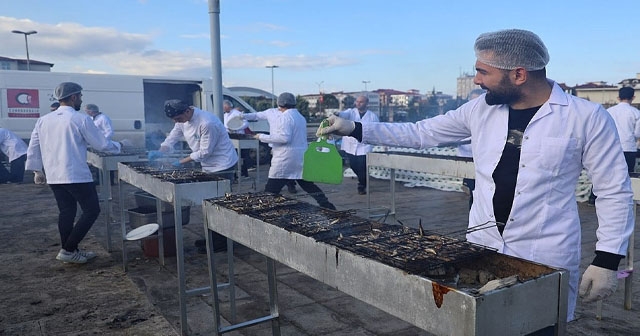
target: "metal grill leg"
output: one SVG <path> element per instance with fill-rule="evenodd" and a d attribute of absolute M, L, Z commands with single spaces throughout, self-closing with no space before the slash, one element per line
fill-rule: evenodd
<path fill-rule="evenodd" d="M 272 331 L 273 336 L 279 336 L 280 334 L 279 313 L 277 299 L 277 287 L 275 269 L 275 263 L 273 259 L 266 257 L 267 261 L 267 273 L 269 289 L 270 316 L 274 317 L 271 321 Z"/>

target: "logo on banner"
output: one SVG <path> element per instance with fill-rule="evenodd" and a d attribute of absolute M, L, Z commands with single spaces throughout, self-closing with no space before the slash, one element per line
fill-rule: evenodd
<path fill-rule="evenodd" d="M 8 117 L 13 118 L 40 118 L 39 93 L 38 89 L 7 89 L 7 97 Z"/>

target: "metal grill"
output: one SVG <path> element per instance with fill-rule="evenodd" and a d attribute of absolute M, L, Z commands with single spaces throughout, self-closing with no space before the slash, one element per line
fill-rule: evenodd
<path fill-rule="evenodd" d="M 123 163 L 139 173 L 145 174 L 163 181 L 176 184 L 215 181 L 220 181 L 224 179 L 213 173 L 209 173 L 198 170 L 192 168 L 168 169 L 162 164 L 158 166 L 144 162 L 135 162 L 133 163 Z"/>
<path fill-rule="evenodd" d="M 144 148 L 122 148 L 122 150 L 118 153 L 107 153 L 96 150 L 92 148 L 88 148 L 87 150 L 101 157 L 112 156 L 120 156 L 141 155 L 145 155 L 146 153 L 146 149 Z"/>
<path fill-rule="evenodd" d="M 449 237 L 432 232 L 425 232 L 405 226 L 383 224 L 356 216 L 350 211 L 333 211 L 316 207 L 310 204 L 278 195 L 265 193 L 229 195 L 209 202 L 276 226 L 355 253 L 403 270 L 412 274 L 430 276 L 454 276 L 457 271 L 453 266 L 463 262 L 495 251 L 458 239 Z"/>

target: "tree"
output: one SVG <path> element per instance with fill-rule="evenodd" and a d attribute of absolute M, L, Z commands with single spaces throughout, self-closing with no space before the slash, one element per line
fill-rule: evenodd
<path fill-rule="evenodd" d="M 338 109 L 339 107 L 339 102 L 338 100 L 334 95 L 330 94 L 324 94 L 323 97 L 323 107 L 329 109 Z"/>
<path fill-rule="evenodd" d="M 346 109 L 354 107 L 356 99 L 356 98 L 350 95 L 348 95 L 344 97 L 342 101 L 343 107 Z"/>
<path fill-rule="evenodd" d="M 299 112 L 308 120 L 310 119 L 309 108 L 309 103 L 306 99 L 299 95 L 296 98 L 296 107 Z"/>

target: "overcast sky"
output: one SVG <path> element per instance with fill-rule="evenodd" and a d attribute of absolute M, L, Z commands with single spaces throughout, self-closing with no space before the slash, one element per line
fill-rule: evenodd
<path fill-rule="evenodd" d="M 283 91 L 304 94 L 325 91 L 361 91 L 366 80 L 368 90 L 387 88 L 402 90 L 417 89 L 424 93 L 433 89 L 455 95 L 456 79 L 463 72 L 472 74 L 474 62 L 473 41 L 482 32 L 508 28 L 528 29 L 538 34 L 547 45 L 551 58 L 548 68 L 548 77 L 571 86 L 592 81 L 603 81 L 614 84 L 626 78 L 635 78 L 640 69 L 640 46 L 636 33 L 640 1 L 628 1 L 624 4 L 590 0 L 486 1 L 443 1 L 413 0 L 395 1 L 373 0 L 220 0 L 221 8 L 220 18 L 223 76 L 224 86 L 249 86 L 271 91 L 271 71 L 266 65 L 278 65 L 274 72 L 276 94 Z M 51 71 L 211 77 L 210 17 L 207 0 L 120 0 L 98 1 L 74 0 L 3 0 L 0 21 L 0 56 L 26 59 L 24 35 L 12 34 L 11 30 L 37 30 L 37 34 L 28 36 L 30 58 L 55 64 Z"/>

